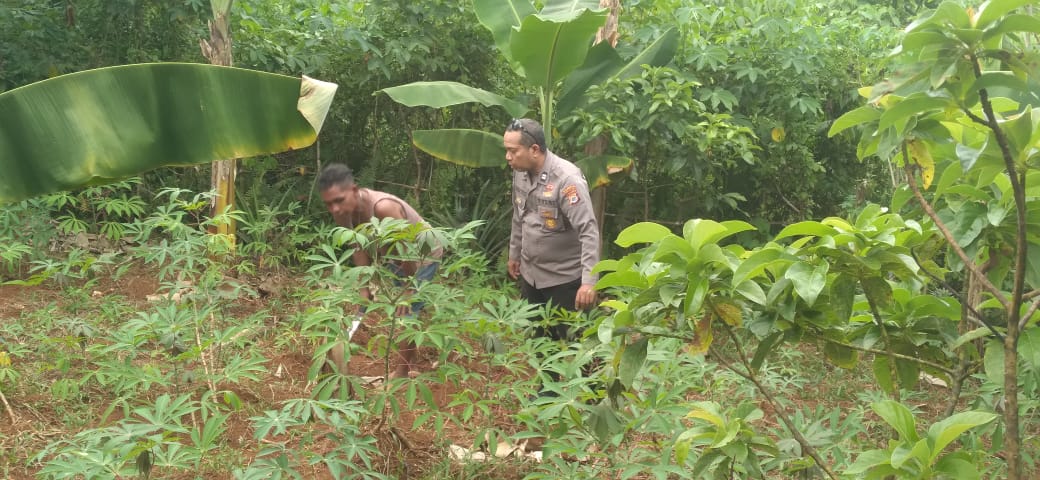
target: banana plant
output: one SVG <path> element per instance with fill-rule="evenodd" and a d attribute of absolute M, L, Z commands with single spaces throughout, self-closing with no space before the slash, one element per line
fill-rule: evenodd
<path fill-rule="evenodd" d="M 641 53 L 626 61 L 606 42 L 593 46 L 592 41 L 598 29 L 605 23 L 607 12 L 599 6 L 598 0 L 547 0 L 539 11 L 530 0 L 474 0 L 474 9 L 478 19 L 492 34 L 495 44 L 515 72 L 527 81 L 527 86 L 536 92 L 543 127 L 546 132 L 553 132 L 553 119 L 583 105 L 585 92 L 589 87 L 613 79 L 638 75 L 643 64 L 658 66 L 668 63 L 676 51 L 678 40 L 677 30 L 669 30 Z M 435 158 L 470 167 L 502 166 L 504 154 L 500 132 L 491 133 L 472 129 L 441 129 L 413 131 L 414 145 Z M 504 96 L 455 82 L 418 82 L 380 90 L 397 102 L 409 107 L 424 106 L 439 108 L 475 102 L 488 107 L 500 107 L 513 117 L 523 117 L 531 111 L 529 106 Z M 599 156 L 578 160 L 592 186 L 609 183 L 609 174 L 631 167 L 631 159 L 613 156 Z M 552 134 L 546 136 L 546 144 L 551 148 Z"/>
<path fill-rule="evenodd" d="M 128 65 L 82 71 L 45 80 L 2 93 L 0 98 L 0 172 L 0 204 L 19 201 L 36 195 L 113 181 L 163 166 L 203 164 L 218 159 L 270 154 L 311 146 L 320 131 L 337 86 L 306 77 L 296 78 L 249 70 L 199 64 L 165 63 Z"/>

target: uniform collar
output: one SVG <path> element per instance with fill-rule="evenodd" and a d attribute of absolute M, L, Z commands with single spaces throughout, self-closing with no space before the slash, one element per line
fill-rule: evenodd
<path fill-rule="evenodd" d="M 544 184 L 548 182 L 549 176 L 556 166 L 556 156 L 550 151 L 546 151 L 545 159 L 542 165 L 542 168 L 540 172 L 534 176 L 535 180 L 533 183 Z"/>

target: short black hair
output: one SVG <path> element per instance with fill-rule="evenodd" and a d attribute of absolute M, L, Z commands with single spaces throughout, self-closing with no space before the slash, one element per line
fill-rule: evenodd
<path fill-rule="evenodd" d="M 543 128 L 540 123 L 532 119 L 524 118 L 514 118 L 507 127 L 506 131 L 521 131 L 520 142 L 523 146 L 528 147 L 534 145 L 538 145 L 543 152 L 547 151 L 545 141 L 545 137 Z"/>
<path fill-rule="evenodd" d="M 346 188 L 354 185 L 354 178 L 352 170 L 346 165 L 339 163 L 330 163 L 323 168 L 317 179 L 319 191 L 324 191 L 336 185 Z"/>

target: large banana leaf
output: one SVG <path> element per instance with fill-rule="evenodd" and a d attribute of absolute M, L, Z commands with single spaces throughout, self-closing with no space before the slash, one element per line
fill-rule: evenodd
<path fill-rule="evenodd" d="M 477 102 L 485 106 L 502 106 L 512 117 L 523 117 L 531 110 L 527 105 L 487 91 L 455 82 L 443 81 L 434 82 L 416 82 L 399 86 L 386 88 L 382 90 L 396 102 L 410 107 L 425 106 L 440 108 L 470 102 Z"/>
<path fill-rule="evenodd" d="M 604 23 L 607 15 L 606 11 L 582 10 L 570 18 L 562 21 L 544 18 L 540 15 L 530 15 L 522 20 L 520 29 L 511 36 L 510 45 L 514 58 L 522 67 L 526 77 L 532 85 L 548 92 L 556 88 L 558 82 L 584 63 L 596 32 Z"/>
<path fill-rule="evenodd" d="M 474 10 L 480 23 L 491 31 L 493 38 L 498 49 L 509 61 L 513 60 L 512 53 L 509 48 L 510 38 L 513 32 L 521 23 L 522 19 L 536 12 L 533 3 L 529 0 L 474 0 Z"/>
<path fill-rule="evenodd" d="M 618 79 L 626 79 L 640 74 L 642 65 L 661 66 L 668 64 L 678 48 L 679 36 L 677 29 L 673 28 L 667 31 L 644 50 L 627 62 L 620 57 L 615 48 L 607 42 L 602 42 L 592 47 L 587 56 L 583 65 L 565 79 L 556 106 L 556 116 L 563 117 L 585 102 L 585 94 L 589 87 Z"/>
<path fill-rule="evenodd" d="M 119 66 L 79 72 L 45 80 L 0 94 L 0 190 L 0 204 L 24 199 L 35 195 L 129 177 L 161 166 L 207 163 L 217 159 L 246 157 L 308 147 L 316 140 L 336 89 L 335 84 L 234 68 L 197 64 L 166 63 Z"/>
<path fill-rule="evenodd" d="M 626 172 L 632 167 L 633 163 L 632 159 L 625 157 L 609 155 L 596 155 L 598 156 L 586 157 L 574 163 L 583 171 L 589 186 L 590 190 L 604 186 L 611 183 L 610 175 L 616 173 Z"/>
<path fill-rule="evenodd" d="M 467 129 L 443 129 L 439 130 L 417 130 L 412 132 L 414 145 L 436 158 L 469 167 L 500 167 L 506 165 L 502 134 L 493 134 L 479 130 Z"/>

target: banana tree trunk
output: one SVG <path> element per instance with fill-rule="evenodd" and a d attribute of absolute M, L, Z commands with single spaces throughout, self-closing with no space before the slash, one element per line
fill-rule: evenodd
<path fill-rule="evenodd" d="M 595 38 L 595 44 L 605 41 L 609 42 L 612 47 L 616 47 L 618 36 L 618 23 L 620 8 L 620 0 L 600 0 L 601 7 L 610 9 L 606 23 L 599 30 Z M 607 184 L 590 191 L 594 212 L 600 231 L 601 243 L 603 237 L 605 214 L 605 206 L 607 195 Z M 607 138 L 604 133 L 600 135 L 585 145 L 585 153 L 591 156 L 604 154 L 607 146 Z"/>
<path fill-rule="evenodd" d="M 210 40 L 200 39 L 200 46 L 203 54 L 213 65 L 232 66 L 232 48 L 229 24 L 229 15 L 233 0 L 210 0 L 214 18 L 209 22 Z M 213 202 L 211 215 L 215 217 L 233 208 L 235 193 L 235 182 L 237 167 L 237 160 L 233 158 L 213 162 L 211 168 L 212 173 L 211 182 L 212 188 L 216 193 Z M 217 224 L 211 233 L 227 235 L 233 246 L 237 227 L 233 218 L 227 218 L 225 222 Z"/>

